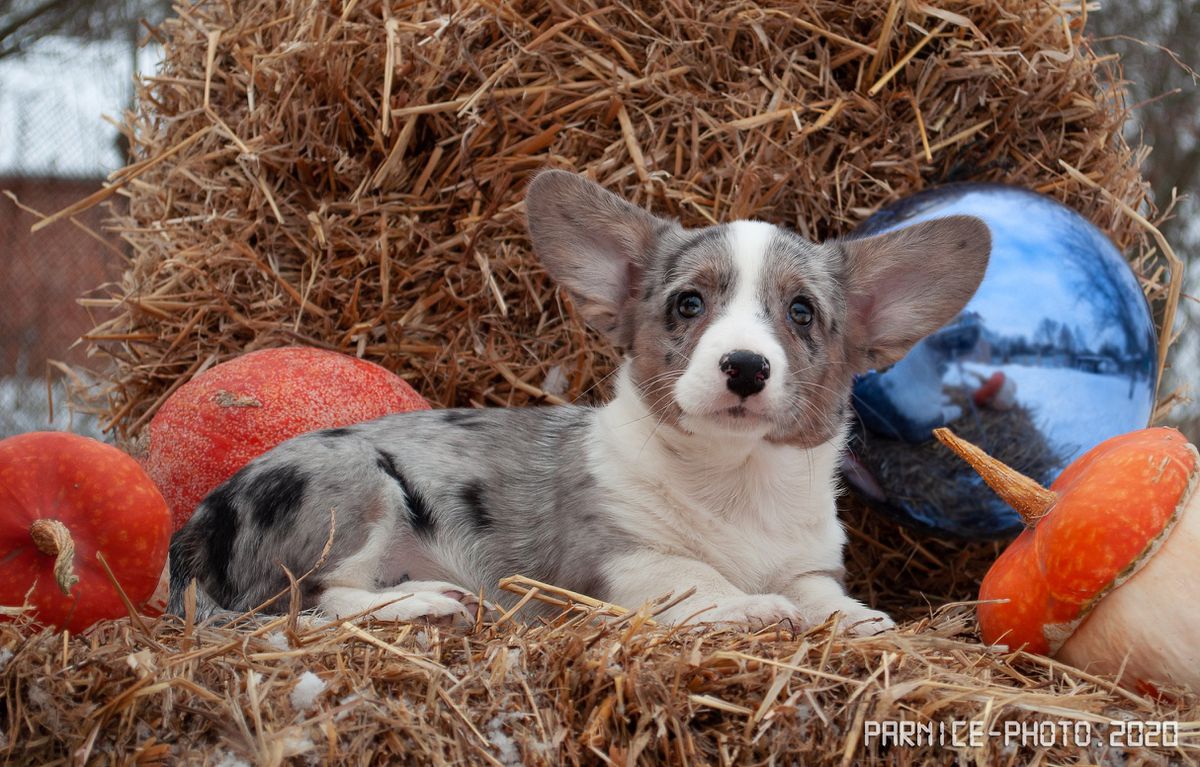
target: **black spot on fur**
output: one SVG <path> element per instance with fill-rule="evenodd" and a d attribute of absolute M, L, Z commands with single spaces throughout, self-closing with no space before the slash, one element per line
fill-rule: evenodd
<path fill-rule="evenodd" d="M 281 466 L 264 470 L 245 480 L 248 484 L 246 496 L 258 525 L 264 528 L 285 522 L 302 502 L 308 481 L 307 475 L 295 466 Z"/>
<path fill-rule="evenodd" d="M 466 511 L 470 516 L 477 530 L 482 531 L 490 529 L 493 525 L 493 521 L 487 509 L 484 498 L 484 488 L 481 482 L 476 481 L 465 485 L 461 491 L 460 496 Z"/>
<path fill-rule="evenodd" d="M 409 522 L 414 532 L 419 536 L 427 539 L 433 537 L 436 531 L 432 513 L 424 495 L 412 487 L 398 469 L 392 456 L 380 449 L 377 453 L 377 465 L 399 485 L 407 501 L 409 516 Z"/>
<path fill-rule="evenodd" d="M 719 295 L 724 296 L 728 294 L 733 283 L 733 275 L 723 269 L 718 276 L 718 291 Z"/>
<path fill-rule="evenodd" d="M 400 485 L 407 496 L 408 488 L 406 481 L 399 472 L 391 455 L 386 453 L 381 450 L 377 450 L 377 465 L 381 469 Z"/>
<path fill-rule="evenodd" d="M 314 574 L 310 574 L 305 580 L 300 583 L 300 603 L 301 609 L 312 609 L 318 607 L 320 599 L 325 589 L 325 584 Z"/>
<path fill-rule="evenodd" d="M 468 409 L 453 409 L 442 412 L 442 418 L 445 423 L 467 429 L 477 429 L 483 425 L 480 414 L 474 410 Z"/>
<path fill-rule="evenodd" d="M 573 590 L 586 595 L 595 597 L 596 599 L 606 600 L 610 598 L 608 581 L 603 575 L 598 572 L 593 572 L 575 584 Z"/>
<path fill-rule="evenodd" d="M 186 526 L 172 536 L 169 547 L 170 591 L 171 613 L 183 615 L 182 596 L 189 584 L 198 574 L 197 560 L 204 552 L 200 550 L 205 544 L 196 533 L 195 526 Z"/>
<path fill-rule="evenodd" d="M 230 568 L 239 527 L 239 513 L 233 501 L 237 488 L 235 482 L 231 480 L 218 487 L 203 502 L 205 516 L 199 525 L 184 528 L 192 532 L 192 548 L 194 552 L 197 545 L 202 547 L 205 555 L 205 570 L 211 578 L 202 585 L 213 599 L 223 606 L 229 604 L 236 592 L 230 578 Z M 185 589 L 189 580 L 200 573 L 186 573 L 181 586 Z M 180 547 L 189 547 L 186 537 L 180 540 Z"/>
<path fill-rule="evenodd" d="M 323 447 L 329 450 L 339 450 L 346 444 L 347 440 L 357 439 L 357 434 L 353 429 L 346 427 L 335 427 L 314 432 L 310 435 L 315 437 L 318 443 Z"/>

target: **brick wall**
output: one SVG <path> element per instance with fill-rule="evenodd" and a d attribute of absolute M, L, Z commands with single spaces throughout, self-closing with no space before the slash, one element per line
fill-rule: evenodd
<path fill-rule="evenodd" d="M 75 363 L 83 361 L 83 345 L 68 350 L 73 342 L 93 326 L 87 312 L 75 300 L 105 282 L 119 279 L 122 261 L 115 253 L 68 221 L 61 221 L 33 235 L 28 229 L 37 219 L 19 209 L 7 196 L 0 198 L 0 378 L 18 374 L 39 377 L 45 374 L 47 358 Z M 57 211 L 99 189 L 101 180 L 92 180 L 0 177 L 0 189 L 13 192 L 22 204 L 47 214 Z M 78 217 L 79 221 L 118 246 L 118 240 L 101 231 L 105 210 L 96 207 Z"/>

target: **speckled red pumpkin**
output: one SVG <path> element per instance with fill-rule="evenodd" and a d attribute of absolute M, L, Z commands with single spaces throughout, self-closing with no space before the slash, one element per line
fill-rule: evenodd
<path fill-rule="evenodd" d="M 213 367 L 179 388 L 161 407 L 149 424 L 149 443 L 144 465 L 170 505 L 175 529 L 183 526 L 203 497 L 250 461 L 287 439 L 309 431 L 358 423 L 392 413 L 428 409 L 430 405 L 402 379 L 379 366 L 347 355 L 313 348 L 285 347 L 253 352 Z"/>
<path fill-rule="evenodd" d="M 153 594 L 166 560 L 170 531 L 170 515 L 161 493 L 135 460 L 116 448 L 88 438 L 66 433 L 36 432 L 0 440 L 0 586 L 0 605 L 21 606 L 27 595 L 35 617 L 42 623 L 79 632 L 99 620 L 124 616 L 128 611 L 96 554 L 100 553 L 130 601 L 139 609 Z"/>

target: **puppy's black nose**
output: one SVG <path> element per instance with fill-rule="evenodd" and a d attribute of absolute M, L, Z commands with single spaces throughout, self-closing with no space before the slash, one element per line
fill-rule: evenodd
<path fill-rule="evenodd" d="M 727 377 L 727 388 L 744 399 L 762 391 L 770 374 L 770 365 L 768 360 L 760 354 L 744 350 L 737 350 L 724 355 L 719 362 L 720 369 Z"/>

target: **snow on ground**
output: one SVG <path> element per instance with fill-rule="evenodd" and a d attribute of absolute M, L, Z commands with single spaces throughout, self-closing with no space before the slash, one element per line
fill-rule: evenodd
<path fill-rule="evenodd" d="M 0 175 L 75 177 L 100 177 L 124 165 L 117 141 L 118 130 L 104 119 L 105 114 L 118 120 L 131 103 L 135 57 L 128 41 L 85 41 L 62 37 L 48 37 L 33 44 L 23 55 L 0 60 Z M 142 73 L 152 73 L 162 56 L 154 46 L 137 51 L 136 66 Z"/>
<path fill-rule="evenodd" d="M 53 404 L 53 418 L 51 414 L 46 383 L 43 379 L 19 377 L 0 378 L 0 438 L 33 431 L 68 431 L 102 440 L 106 440 L 95 417 L 70 412 L 66 405 L 67 399 L 65 390 L 59 384 L 50 388 Z"/>
<path fill-rule="evenodd" d="M 325 691 L 328 684 L 312 671 L 305 671 L 298 680 L 290 695 L 290 701 L 294 709 L 298 711 L 304 711 L 314 706 L 318 697 Z"/>
<path fill-rule="evenodd" d="M 1072 448 L 1081 452 L 1110 437 L 1146 426 L 1150 416 L 1151 398 L 1148 381 L 1139 378 L 1131 389 L 1129 376 L 1113 374 L 1097 374 L 1064 367 L 1041 367 L 1013 364 L 999 366 L 969 362 L 961 366 L 967 372 L 988 376 L 999 369 L 1012 378 L 1017 386 L 1017 400 L 1031 411 L 1036 422 L 1042 426 L 1044 435 L 1056 446 Z M 945 385 L 956 386 L 964 384 L 964 378 L 953 365 L 944 380 Z M 973 376 L 965 376 L 965 383 L 973 388 L 979 383 Z"/>

